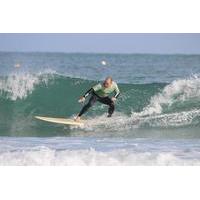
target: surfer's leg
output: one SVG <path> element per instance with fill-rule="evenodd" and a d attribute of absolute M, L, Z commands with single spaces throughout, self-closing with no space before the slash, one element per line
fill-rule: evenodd
<path fill-rule="evenodd" d="M 92 96 L 91 97 L 86 105 L 84 105 L 82 109 L 78 115 L 78 117 L 81 117 L 89 108 L 93 106 L 97 99 L 98 98 L 94 95 Z"/>
<path fill-rule="evenodd" d="M 108 111 L 108 117 L 111 117 L 115 109 L 115 106 L 113 101 L 108 97 L 103 97 L 105 98 L 99 98 L 98 101 L 109 106 Z"/>

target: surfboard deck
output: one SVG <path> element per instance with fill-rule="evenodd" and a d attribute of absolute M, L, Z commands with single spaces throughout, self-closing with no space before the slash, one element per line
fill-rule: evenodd
<path fill-rule="evenodd" d="M 80 126 L 84 124 L 85 120 L 83 120 L 77 121 L 79 122 L 72 120 L 74 119 L 60 118 L 45 117 L 39 116 L 35 116 L 35 118 L 43 121 L 54 123 L 67 125 L 71 125 Z"/>

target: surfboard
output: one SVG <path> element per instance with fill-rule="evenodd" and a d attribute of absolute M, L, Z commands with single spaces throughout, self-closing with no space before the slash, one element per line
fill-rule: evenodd
<path fill-rule="evenodd" d="M 35 118 L 43 121 L 54 123 L 67 125 L 71 125 L 80 126 L 84 124 L 85 120 L 75 121 L 73 119 L 61 118 L 44 117 L 40 116 L 35 116 Z"/>

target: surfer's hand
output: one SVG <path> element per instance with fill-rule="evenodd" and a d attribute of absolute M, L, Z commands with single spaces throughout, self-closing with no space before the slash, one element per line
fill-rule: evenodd
<path fill-rule="evenodd" d="M 110 99 L 114 102 L 117 100 L 115 99 L 117 98 L 113 97 Z"/>
<path fill-rule="evenodd" d="M 78 101 L 79 103 L 83 103 L 85 101 L 85 97 L 81 96 L 83 97 L 80 97 Z"/>

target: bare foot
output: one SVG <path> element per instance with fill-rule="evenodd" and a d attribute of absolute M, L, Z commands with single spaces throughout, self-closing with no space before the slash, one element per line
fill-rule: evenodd
<path fill-rule="evenodd" d="M 76 122 L 80 121 L 80 117 L 78 116 L 74 118 L 74 121 L 78 121 Z"/>

